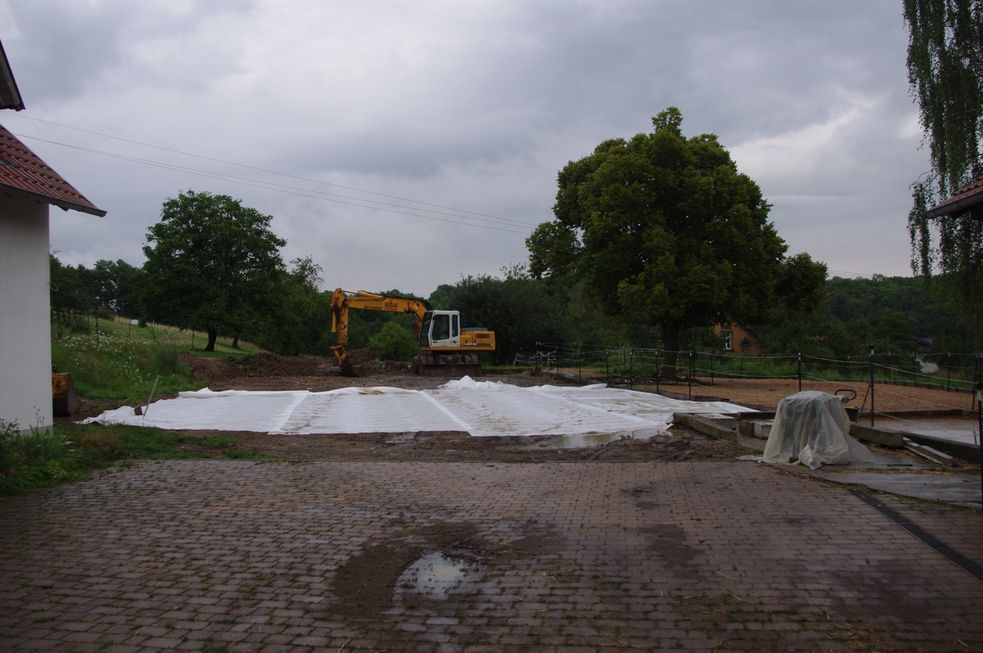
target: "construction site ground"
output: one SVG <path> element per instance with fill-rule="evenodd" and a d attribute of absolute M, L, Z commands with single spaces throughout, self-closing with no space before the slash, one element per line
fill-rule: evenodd
<path fill-rule="evenodd" d="M 856 496 L 849 487 L 735 458 L 747 450 L 676 427 L 671 435 L 646 441 L 618 441 L 588 449 L 551 449 L 535 439 L 470 438 L 458 433 L 316 436 L 232 435 L 273 458 L 266 462 L 193 460 L 141 462 L 108 470 L 95 478 L 0 502 L 0 650 L 79 651 L 433 651 L 437 652 L 702 650 L 970 651 L 983 649 L 983 575 L 959 566 Z M 420 388 L 446 382 L 380 367 L 356 379 L 339 378 L 317 361 L 272 359 L 280 373 L 254 357 L 252 361 L 194 363 L 211 389 L 329 389 L 354 384 Z M 977 511 L 877 494 L 880 500 L 977 565 L 983 562 L 983 516 Z M 550 380 L 519 374 L 501 379 L 526 386 Z"/>

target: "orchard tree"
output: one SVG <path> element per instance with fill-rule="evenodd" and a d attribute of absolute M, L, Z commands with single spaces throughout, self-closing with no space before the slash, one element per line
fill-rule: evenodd
<path fill-rule="evenodd" d="M 799 278 L 810 287 L 793 289 L 798 294 L 821 302 L 822 292 L 812 287 L 825 279 L 824 269 L 811 276 L 803 268 L 818 264 L 797 257 L 795 274 L 784 274 L 786 245 L 768 220 L 769 207 L 755 181 L 738 171 L 731 157 L 711 133 L 687 138 L 681 133 L 682 114 L 672 106 L 653 118 L 654 132 L 602 142 L 590 156 L 568 163 L 559 173 L 553 221 L 541 224 L 526 241 L 530 254 L 530 270 L 534 276 L 582 281 L 599 309 L 630 324 L 659 326 L 666 350 L 677 352 L 685 329 L 735 321 L 746 323 L 764 320 L 777 297 L 777 286 L 782 279 Z M 674 355 L 669 355 L 666 369 L 675 369 Z"/>
<path fill-rule="evenodd" d="M 238 336 L 243 330 L 259 321 L 265 308 L 272 306 L 278 279 L 285 272 L 279 249 L 286 243 L 270 230 L 271 217 L 244 206 L 239 201 L 228 196 L 188 191 L 164 202 L 160 221 L 148 229 L 147 242 L 143 249 L 147 258 L 142 296 L 149 318 L 183 327 L 205 330 L 209 336 L 205 351 L 213 351 L 218 332 Z"/>

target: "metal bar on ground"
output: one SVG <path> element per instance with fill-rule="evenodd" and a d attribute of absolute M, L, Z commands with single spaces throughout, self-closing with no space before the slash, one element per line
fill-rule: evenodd
<path fill-rule="evenodd" d="M 849 491 L 894 521 L 910 533 L 963 569 L 973 575 L 979 580 L 983 581 L 983 567 L 964 556 L 933 536 L 901 514 L 884 504 L 861 488 L 854 488 Z"/>

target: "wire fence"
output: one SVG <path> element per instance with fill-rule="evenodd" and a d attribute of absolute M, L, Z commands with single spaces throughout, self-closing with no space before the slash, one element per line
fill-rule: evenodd
<path fill-rule="evenodd" d="M 640 347 L 595 347 L 541 342 L 535 354 L 516 358 L 516 364 L 532 365 L 566 378 L 579 381 L 602 380 L 608 384 L 632 386 L 642 384 L 679 393 L 684 389 L 688 399 L 701 392 L 701 387 L 726 379 L 787 379 L 797 381 L 799 391 L 819 382 L 861 382 L 868 385 L 868 395 L 862 401 L 873 413 L 877 387 L 890 395 L 890 386 L 911 386 L 965 393 L 965 409 L 973 410 L 974 391 L 983 381 L 983 353 L 878 354 L 871 352 L 866 356 L 837 358 L 800 354 L 768 355 L 729 354 L 701 351 L 679 351 Z"/>

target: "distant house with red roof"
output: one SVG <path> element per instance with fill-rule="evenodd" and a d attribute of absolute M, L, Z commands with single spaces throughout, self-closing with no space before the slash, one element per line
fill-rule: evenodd
<path fill-rule="evenodd" d="M 736 323 L 716 324 L 713 329 L 715 336 L 721 338 L 723 351 L 727 353 L 736 353 L 748 355 L 758 355 L 761 351 L 760 343 L 756 334 L 749 328 Z"/>
<path fill-rule="evenodd" d="M 0 421 L 17 423 L 23 431 L 34 425 L 45 427 L 52 425 L 49 264 L 49 206 L 103 216 L 106 212 L 96 207 L 11 133 L 0 124 Z M 20 111 L 25 108 L 6 55 L 0 42 L 0 109 Z"/>

